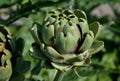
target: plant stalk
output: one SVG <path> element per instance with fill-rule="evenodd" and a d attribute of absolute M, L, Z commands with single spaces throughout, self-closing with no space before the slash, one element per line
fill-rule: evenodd
<path fill-rule="evenodd" d="M 58 70 L 56 75 L 53 81 L 62 81 L 62 80 L 64 76 L 64 72 L 59 70 Z"/>
<path fill-rule="evenodd" d="M 11 16 L 6 20 L 1 24 L 3 24 L 8 25 L 21 18 L 22 17 L 23 17 L 27 16 L 33 12 L 31 11 L 35 9 L 36 10 L 43 7 L 50 6 L 57 5 L 66 1 L 67 0 L 59 0 L 58 2 L 46 1 L 39 1 L 32 5 L 29 4 L 29 5 L 24 8 L 22 8 L 16 11 L 17 12 L 12 12 L 11 14 L 13 15 Z M 28 3 L 29 3 L 29 2 L 28 1 Z M 48 3 L 49 3 L 49 4 L 48 5 Z"/>

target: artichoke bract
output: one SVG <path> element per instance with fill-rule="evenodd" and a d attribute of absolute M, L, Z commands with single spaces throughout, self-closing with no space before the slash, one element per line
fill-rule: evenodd
<path fill-rule="evenodd" d="M 36 23 L 34 23 L 30 30 L 32 35 L 35 40 L 35 41 L 30 49 L 30 54 L 32 57 L 40 59 L 50 63 L 53 67 L 59 70 L 67 70 L 73 67 L 78 66 L 86 66 L 90 64 L 90 59 L 91 55 L 99 51 L 103 48 L 104 44 L 102 41 L 96 41 L 96 37 L 97 37 L 100 31 L 101 26 L 99 22 L 93 22 L 93 23 L 88 25 L 86 13 L 82 11 L 78 9 L 73 11 L 71 10 L 54 10 L 47 13 L 44 24 L 41 26 L 40 24 Z"/>
<path fill-rule="evenodd" d="M 9 81 L 9 79 L 12 73 L 12 69 L 11 62 L 10 60 L 12 55 L 11 56 L 11 52 L 8 50 L 7 46 L 9 38 L 9 35 L 7 29 L 2 25 L 0 25 L 0 81 Z"/>

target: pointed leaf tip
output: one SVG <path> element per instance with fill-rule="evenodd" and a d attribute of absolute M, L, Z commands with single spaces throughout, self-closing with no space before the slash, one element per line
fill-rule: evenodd
<path fill-rule="evenodd" d="M 42 60 L 40 59 L 47 60 L 46 56 L 44 54 L 41 50 L 39 46 L 38 47 L 36 43 L 33 43 L 32 46 L 29 51 L 30 52 L 30 56 L 33 56 L 31 57 L 39 59 Z"/>
<path fill-rule="evenodd" d="M 72 65 L 69 65 L 61 63 L 55 63 L 51 62 L 52 66 L 56 68 L 57 69 L 61 70 L 62 71 L 67 71 L 73 67 Z"/>
<path fill-rule="evenodd" d="M 47 47 L 46 50 L 47 51 L 46 56 L 48 56 L 49 59 L 56 62 L 63 62 L 61 61 L 65 58 L 61 56 L 60 53 L 58 53 L 55 49 L 51 47 Z"/>
<path fill-rule="evenodd" d="M 89 27 L 90 30 L 93 31 L 95 38 L 99 35 L 100 30 L 101 26 L 99 22 L 94 22 L 90 24 Z"/>
<path fill-rule="evenodd" d="M 102 41 L 97 41 L 93 42 L 93 43 L 89 50 L 90 54 L 94 54 L 98 52 L 103 49 L 104 46 L 104 42 Z"/>
<path fill-rule="evenodd" d="M 35 41 L 39 44 L 41 44 L 41 42 L 38 35 L 38 28 L 36 23 L 34 23 L 30 30 L 31 34 Z"/>
<path fill-rule="evenodd" d="M 79 50 L 80 52 L 81 50 L 81 52 L 86 50 L 90 48 L 94 40 L 94 39 L 91 35 L 90 33 L 92 32 L 88 33 L 83 41 L 83 42 Z"/>
<path fill-rule="evenodd" d="M 74 11 L 75 15 L 79 18 L 83 18 L 87 20 L 87 17 L 84 11 L 78 9 Z"/>

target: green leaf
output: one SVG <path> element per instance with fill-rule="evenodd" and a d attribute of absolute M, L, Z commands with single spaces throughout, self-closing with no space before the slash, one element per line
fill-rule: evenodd
<path fill-rule="evenodd" d="M 1 31 L 0 33 L 0 40 L 3 40 L 1 41 L 6 42 L 6 40 L 5 36 Z"/>
<path fill-rule="evenodd" d="M 80 66 L 84 64 L 85 62 L 84 61 L 89 57 L 89 53 L 86 51 L 82 53 L 79 53 L 81 54 L 74 56 L 76 57 L 72 57 L 66 60 L 66 62 L 71 64 L 71 63 L 76 66 Z"/>
<path fill-rule="evenodd" d="M 57 20 L 54 24 L 55 29 L 54 32 L 55 32 L 55 36 L 59 34 L 63 29 L 62 25 L 61 27 L 58 21 Z"/>
<path fill-rule="evenodd" d="M 25 43 L 24 39 L 20 38 L 17 38 L 19 39 L 15 39 L 17 40 L 14 42 L 16 46 L 16 48 L 17 54 L 21 55 L 23 51 L 25 44 Z"/>
<path fill-rule="evenodd" d="M 31 34 L 33 37 L 37 44 L 41 44 L 41 40 L 39 38 L 38 34 L 38 30 L 37 26 L 38 26 L 35 22 L 30 30 Z"/>
<path fill-rule="evenodd" d="M 17 59 L 17 61 L 15 69 L 16 71 L 22 74 L 27 73 L 25 72 L 29 71 L 31 65 L 30 61 L 25 61 L 24 59 L 20 58 L 21 59 Z"/>
<path fill-rule="evenodd" d="M 31 74 L 34 75 L 38 75 L 42 68 L 41 65 L 42 65 L 42 61 L 39 61 L 36 65 L 31 71 Z"/>
<path fill-rule="evenodd" d="M 68 16 L 74 13 L 70 10 L 64 10 L 64 14 Z"/>
<path fill-rule="evenodd" d="M 51 65 L 57 69 L 61 70 L 62 71 L 66 71 L 72 68 L 74 66 L 70 65 L 61 63 L 52 63 L 54 62 L 50 63 L 53 64 Z"/>
<path fill-rule="evenodd" d="M 55 49 L 51 47 L 47 47 L 46 49 L 47 53 L 46 56 L 48 56 L 52 61 L 57 62 L 62 62 L 64 58 L 64 57 L 61 56 Z"/>
<path fill-rule="evenodd" d="M 62 32 L 58 34 L 56 38 L 54 46 L 55 46 L 57 50 L 61 53 L 64 53 L 64 47 L 65 45 L 64 36 L 63 32 Z"/>
<path fill-rule="evenodd" d="M 22 4 L 24 4 L 30 1 L 28 0 L 22 0 Z"/>
<path fill-rule="evenodd" d="M 92 37 L 90 33 L 93 33 L 91 32 L 87 34 L 86 33 L 85 39 L 84 39 L 82 44 L 79 50 L 81 52 L 82 52 L 90 48 L 94 40 L 93 35 Z"/>
<path fill-rule="evenodd" d="M 6 37 L 9 33 L 9 32 L 7 28 L 3 25 L 0 25 L 0 32 L 4 34 Z"/>
<path fill-rule="evenodd" d="M 45 44 L 47 45 L 51 45 L 53 41 L 54 31 L 54 25 L 49 25 L 49 27 L 43 27 L 42 32 L 42 38 Z"/>
<path fill-rule="evenodd" d="M 0 41 L 0 52 L 2 52 L 4 48 L 5 48 L 4 43 L 1 43 Z"/>
<path fill-rule="evenodd" d="M 10 44 L 12 51 L 12 53 L 15 53 L 16 51 L 16 43 L 15 45 L 16 38 L 14 37 L 13 36 L 11 40 L 8 40 L 9 44 Z"/>
<path fill-rule="evenodd" d="M 12 69 L 10 60 L 6 60 L 6 66 L 4 67 L 5 66 L 0 66 L 0 81 L 5 81 L 9 80 L 10 77 L 12 73 Z"/>
<path fill-rule="evenodd" d="M 21 56 L 23 51 L 25 42 L 22 38 L 18 38 L 18 40 L 16 37 L 12 37 L 10 40 L 8 40 L 12 50 L 12 53 L 14 53 L 14 56 L 13 57 L 17 56 Z"/>
<path fill-rule="evenodd" d="M 84 34 L 89 32 L 89 27 L 87 22 L 88 21 L 82 18 L 79 19 L 80 23 L 79 21 L 80 28 L 82 31 L 83 36 Z"/>
<path fill-rule="evenodd" d="M 82 54 L 78 55 L 80 56 L 73 57 L 66 60 L 66 62 L 71 63 L 77 62 L 81 62 L 81 61 L 85 60 Z"/>
<path fill-rule="evenodd" d="M 40 59 L 47 60 L 46 56 L 44 55 L 43 51 L 41 51 L 40 47 L 38 47 L 40 46 L 35 43 L 33 43 L 31 48 L 30 49 L 30 56 L 32 56 L 32 57 L 42 60 Z"/>
<path fill-rule="evenodd" d="M 63 30 L 64 34 L 67 34 L 69 32 L 72 34 L 75 40 L 75 42 L 79 42 L 77 41 L 82 38 L 80 38 L 81 36 L 81 34 L 78 27 L 75 23 L 71 23 L 71 25 L 66 25 L 66 28 L 65 26 Z"/>
<path fill-rule="evenodd" d="M 89 29 L 94 33 L 95 39 L 97 37 L 100 32 L 100 30 L 101 26 L 99 22 L 94 22 L 89 25 Z"/>
<path fill-rule="evenodd" d="M 93 43 L 89 50 L 90 54 L 94 54 L 103 49 L 104 45 L 104 42 L 102 41 L 97 41 L 93 42 Z"/>
<path fill-rule="evenodd" d="M 117 80 L 118 81 L 120 81 L 120 75 Z"/>
<path fill-rule="evenodd" d="M 5 49 L 5 50 L 2 51 L 5 53 L 6 59 L 10 59 L 12 56 L 10 52 L 11 51 L 9 51 Z"/>
<path fill-rule="evenodd" d="M 12 81 L 24 81 L 25 77 L 25 75 L 18 72 L 14 72 L 14 76 L 11 76 L 13 77 L 9 80 Z"/>
<path fill-rule="evenodd" d="M 83 18 L 87 20 L 87 17 L 84 11 L 78 9 L 77 8 L 74 12 L 77 17 L 79 18 Z"/>
<path fill-rule="evenodd" d="M 56 20 L 56 19 L 50 16 L 49 18 L 48 16 L 47 22 L 48 20 L 50 25 L 51 24 L 55 22 Z"/>
<path fill-rule="evenodd" d="M 65 53 L 69 53 L 74 52 L 77 47 L 77 41 L 76 43 L 75 39 L 72 34 L 68 32 L 65 39 L 65 49 L 64 47 Z"/>

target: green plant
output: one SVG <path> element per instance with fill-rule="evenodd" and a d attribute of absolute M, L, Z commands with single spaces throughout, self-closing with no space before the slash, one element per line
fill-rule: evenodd
<path fill-rule="evenodd" d="M 104 44 L 102 41 L 96 41 L 96 38 L 98 35 L 99 34 L 101 25 L 97 22 L 91 23 L 93 24 L 88 25 L 87 20 L 86 14 L 83 11 L 79 10 L 71 11 L 73 10 L 63 10 L 65 11 L 60 10 L 56 10 L 56 11 L 49 11 L 45 19 L 45 23 L 41 26 L 40 25 L 35 23 L 32 27 L 31 30 L 32 35 L 36 42 L 32 44 L 32 48 L 30 50 L 30 55 L 35 58 L 37 58 L 41 60 L 43 60 L 48 64 L 57 69 L 61 71 L 66 71 L 74 67 L 79 66 L 86 66 L 90 64 L 90 58 L 92 55 L 93 54 L 99 51 L 103 48 Z M 58 80 L 62 78 L 57 79 Z M 60 74 L 59 72 L 58 74 Z M 56 79 L 54 80 L 56 81 Z"/>
<path fill-rule="evenodd" d="M 10 38 L 10 37 L 7 30 L 6 31 L 6 27 L 2 25 L 0 25 L 0 81 L 8 81 L 12 73 L 12 71 L 11 60 L 10 62 L 12 55 L 10 51 L 8 42 Z"/>
<path fill-rule="evenodd" d="M 120 17 L 119 8 L 119 0 L 80 0 L 0 0 L 0 25 L 0 40 L 0 81 L 4 79 L 5 81 L 9 79 L 9 81 L 56 81 L 60 80 L 65 81 L 119 81 L 120 79 L 120 49 L 120 21 L 119 23 Z M 110 20 L 110 16 L 105 16 L 101 18 L 96 17 L 91 15 L 91 11 L 106 3 L 110 6 L 114 13 L 115 18 Z M 58 33 L 54 32 L 54 36 L 52 30 L 54 29 L 60 29 Z M 55 52 L 57 51 L 58 55 L 55 53 L 51 53 L 51 49 Z M 60 38 L 59 37 L 63 38 L 64 41 L 60 42 Z M 29 54 L 29 48 L 31 52 L 31 57 Z M 4 66 L 9 66 L 9 70 Z M 84 28 L 88 31 L 83 32 Z M 104 47 L 102 50 L 103 44 L 102 46 L 104 40 Z M 85 39 L 89 41 L 85 43 Z M 107 13 L 107 9 L 102 9 L 105 10 Z M 62 32 L 61 36 L 59 32 Z M 94 22 L 96 20 L 99 22 Z M 3 30 L 6 31 L 7 32 L 3 32 Z M 56 44 L 56 39 L 58 41 Z M 90 24 L 91 22 L 95 23 Z M 74 41 L 74 44 L 71 42 Z M 103 12 L 101 12 L 101 10 L 99 14 Z M 75 28 L 74 30 L 71 28 Z M 79 31 L 79 35 L 77 35 L 78 33 Z M 14 21 L 19 20 L 16 22 Z M 99 25 L 102 24 L 102 28 L 101 25 Z"/>

